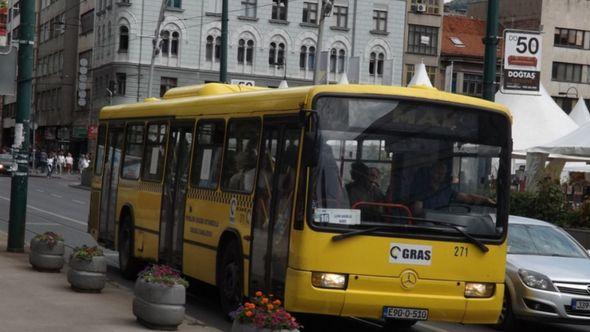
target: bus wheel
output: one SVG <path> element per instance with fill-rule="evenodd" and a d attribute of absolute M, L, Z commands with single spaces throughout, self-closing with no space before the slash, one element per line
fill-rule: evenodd
<path fill-rule="evenodd" d="M 140 268 L 140 263 L 133 255 L 134 251 L 133 234 L 133 229 L 131 225 L 131 219 L 129 215 L 126 215 L 123 219 L 119 234 L 118 240 L 119 262 L 120 271 L 124 278 L 131 280 L 136 278 Z"/>
<path fill-rule="evenodd" d="M 407 329 L 411 327 L 418 322 L 415 320 L 387 320 L 383 326 L 383 330 L 386 331 L 397 331 L 400 329 Z"/>
<path fill-rule="evenodd" d="M 221 307 L 224 314 L 229 318 L 230 313 L 238 308 L 241 303 L 243 295 L 243 272 L 241 259 L 238 246 L 235 241 L 231 241 L 223 247 L 220 259 L 220 263 L 218 271 L 218 285 Z"/>

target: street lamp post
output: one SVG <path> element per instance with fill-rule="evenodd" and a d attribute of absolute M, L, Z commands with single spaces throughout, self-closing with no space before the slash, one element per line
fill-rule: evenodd
<path fill-rule="evenodd" d="M 318 58 L 321 60 L 323 31 L 324 21 L 325 17 L 330 16 L 331 12 L 332 12 L 333 0 L 321 0 L 321 8 L 319 17 L 318 28 L 318 35 L 316 51 L 319 56 Z M 322 63 L 316 59 L 316 62 L 314 67 L 313 84 L 318 86 L 320 79 L 320 72 L 319 63 Z"/>

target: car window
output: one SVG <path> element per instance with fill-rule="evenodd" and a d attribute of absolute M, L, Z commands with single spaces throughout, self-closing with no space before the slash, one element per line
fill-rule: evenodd
<path fill-rule="evenodd" d="M 578 257 L 586 257 L 584 251 L 569 237 L 561 231 L 552 227 L 535 225 L 511 224 L 509 228 L 508 241 L 508 254 L 521 254 L 551 256 Z"/>

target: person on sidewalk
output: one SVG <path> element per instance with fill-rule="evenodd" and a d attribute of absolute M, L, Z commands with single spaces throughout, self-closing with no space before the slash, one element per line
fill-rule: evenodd
<path fill-rule="evenodd" d="M 65 158 L 66 168 L 67 173 L 70 175 L 72 174 L 73 166 L 74 161 L 72 156 L 69 152 Z"/>
<path fill-rule="evenodd" d="M 51 178 L 53 171 L 54 166 L 56 163 L 56 157 L 54 152 L 51 152 L 48 157 L 47 160 L 47 177 L 50 178 Z"/>
<path fill-rule="evenodd" d="M 59 151 L 57 157 L 57 174 L 61 175 L 62 174 L 66 163 L 66 159 L 63 153 L 63 151 Z"/>

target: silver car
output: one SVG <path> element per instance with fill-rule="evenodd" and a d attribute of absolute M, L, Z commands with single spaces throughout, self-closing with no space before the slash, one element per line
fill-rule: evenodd
<path fill-rule="evenodd" d="M 590 324 L 590 257 L 587 251 L 572 237 L 562 229 L 546 222 L 522 217 L 510 216 L 508 236 L 508 251 L 506 269 L 506 292 L 501 316 L 499 322 L 499 327 L 505 330 L 518 330 L 520 320 L 528 320 L 575 324 Z"/>

